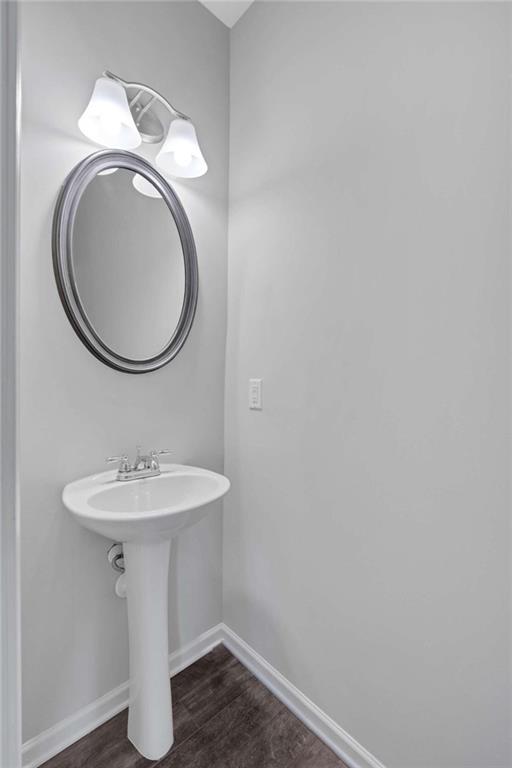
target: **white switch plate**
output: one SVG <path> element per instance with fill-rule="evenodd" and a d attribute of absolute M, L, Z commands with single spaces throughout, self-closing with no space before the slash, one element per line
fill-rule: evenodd
<path fill-rule="evenodd" d="M 262 379 L 256 379 L 249 379 L 249 408 L 253 410 L 262 410 Z"/>

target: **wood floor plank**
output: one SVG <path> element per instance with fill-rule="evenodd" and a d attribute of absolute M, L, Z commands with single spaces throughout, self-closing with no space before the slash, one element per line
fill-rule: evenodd
<path fill-rule="evenodd" d="M 96 729 L 44 764 L 41 768 L 146 768 L 156 765 L 156 761 L 150 761 L 142 757 L 127 738 L 127 725 L 128 711 L 125 710 Z M 176 748 L 198 729 L 184 705 L 178 702 L 173 702 L 174 740 L 174 747 Z"/>
<path fill-rule="evenodd" d="M 226 658 L 217 669 L 209 670 L 207 675 L 202 679 L 196 681 L 189 690 L 181 693 L 179 700 L 185 706 L 195 722 L 199 727 L 203 725 L 234 699 L 242 693 L 245 687 L 253 678 L 250 672 L 234 657 L 230 655 L 230 658 Z"/>
<path fill-rule="evenodd" d="M 344 762 L 317 737 L 311 734 L 313 738 L 310 740 L 298 757 L 293 763 L 293 768 L 348 768 Z"/>
<path fill-rule="evenodd" d="M 219 644 L 211 651 L 193 664 L 183 670 L 172 678 L 171 685 L 173 694 L 173 698 L 179 700 L 183 695 L 192 691 L 197 684 L 204 683 L 209 677 L 222 670 L 223 666 L 229 664 L 233 659 L 233 655 L 226 649 L 224 645 Z"/>
<path fill-rule="evenodd" d="M 246 683 L 243 691 L 180 747 L 172 751 L 158 764 L 158 768 L 227 768 L 231 766 L 242 768 L 236 759 L 239 752 L 261 728 L 284 710 L 284 706 L 261 684 L 254 677 Z"/>
<path fill-rule="evenodd" d="M 283 711 L 252 735 L 245 743 L 240 745 L 227 756 L 223 764 L 228 768 L 291 768 L 306 746 L 310 744 L 315 737 L 294 715 L 284 708 Z"/>
<path fill-rule="evenodd" d="M 45 763 L 42 768 L 145 768 L 156 764 L 141 756 L 128 740 L 126 736 L 127 720 L 127 710 L 125 710 L 90 733 Z"/>
<path fill-rule="evenodd" d="M 158 762 L 148 761 L 139 754 L 127 739 L 127 709 L 47 762 L 40 768 L 346 768 L 343 762 L 312 733 L 221 644 L 211 652 L 172 679 L 175 743 L 171 751 Z"/>

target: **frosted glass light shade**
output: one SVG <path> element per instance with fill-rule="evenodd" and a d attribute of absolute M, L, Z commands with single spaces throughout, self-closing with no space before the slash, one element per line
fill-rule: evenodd
<path fill-rule="evenodd" d="M 125 90 L 121 84 L 105 76 L 96 80 L 93 92 L 88 105 L 78 122 L 80 130 L 86 137 L 99 144 L 109 148 L 128 149 L 133 149 L 139 146 L 141 142 L 141 137 L 137 129 L 130 111 Z"/>
<path fill-rule="evenodd" d="M 139 174 L 135 174 L 132 181 L 133 186 L 137 191 L 146 196 L 153 198 L 161 198 L 161 195 L 154 185 L 150 183 L 147 179 Z"/>
<path fill-rule="evenodd" d="M 170 175 L 183 178 L 192 178 L 204 175 L 207 171 L 208 167 L 199 146 L 194 125 L 191 121 L 179 118 L 172 121 L 165 141 L 155 160 L 157 166 Z"/>

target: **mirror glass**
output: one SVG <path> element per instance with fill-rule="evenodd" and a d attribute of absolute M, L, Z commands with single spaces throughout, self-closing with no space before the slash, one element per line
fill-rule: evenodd
<path fill-rule="evenodd" d="M 169 344 L 179 323 L 185 301 L 185 262 L 179 231 L 166 203 L 154 185 L 139 176 L 153 196 L 144 195 L 134 187 L 133 180 L 137 175 L 132 169 L 118 168 L 97 173 L 82 191 L 76 208 L 71 236 L 71 257 L 69 265 L 76 300 L 86 321 L 94 335 L 117 356 L 139 361 L 147 360 L 160 354 Z"/>

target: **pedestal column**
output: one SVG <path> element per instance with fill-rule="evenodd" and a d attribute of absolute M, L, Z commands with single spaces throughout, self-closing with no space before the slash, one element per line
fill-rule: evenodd
<path fill-rule="evenodd" d="M 149 759 L 156 760 L 164 756 L 173 745 L 173 729 L 171 695 L 168 662 L 168 580 L 171 540 L 165 541 L 124 542 L 123 548 L 127 582 L 127 602 L 129 634 L 130 680 L 130 697 L 128 723 L 128 737 L 140 754 Z"/>

